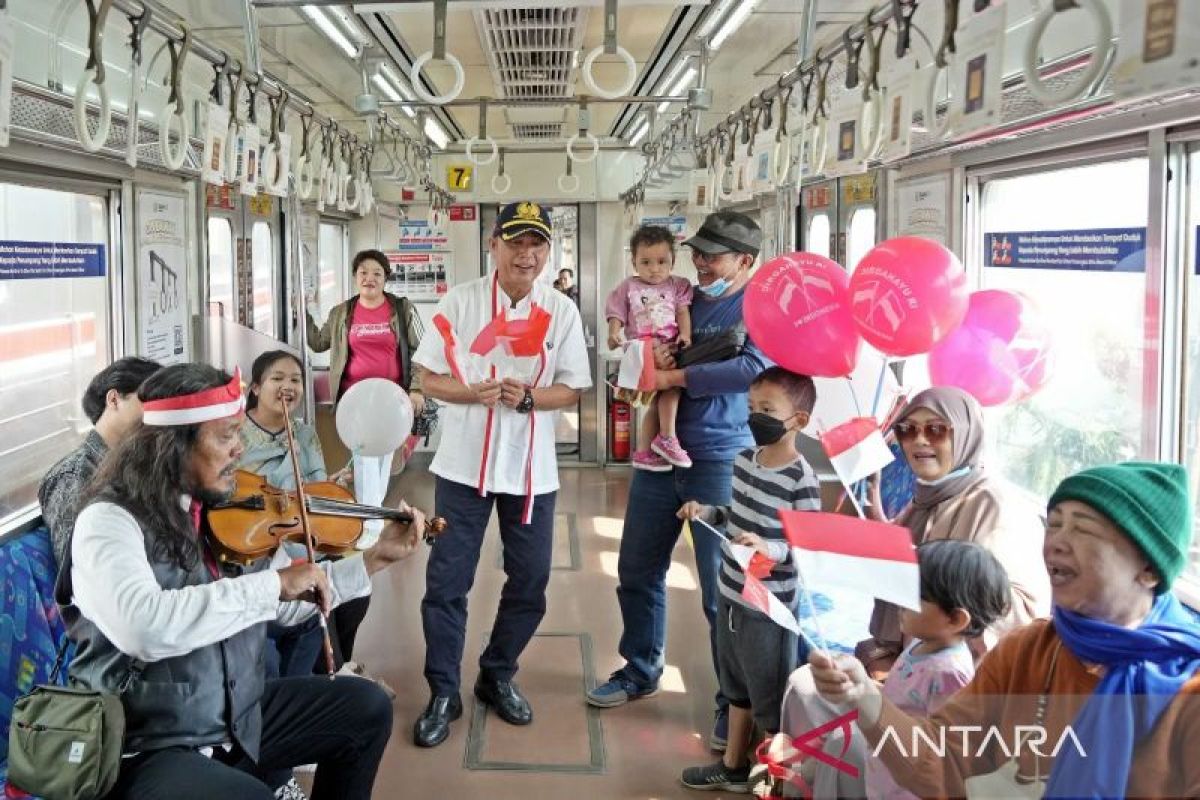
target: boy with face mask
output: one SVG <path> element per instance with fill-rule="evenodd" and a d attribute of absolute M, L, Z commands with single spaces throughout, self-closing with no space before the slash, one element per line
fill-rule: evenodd
<path fill-rule="evenodd" d="M 748 790 L 754 722 L 768 736 L 779 730 L 781 701 L 797 656 L 796 636 L 771 620 L 741 596 L 746 578 L 730 543 L 749 547 L 775 563 L 762 583 L 786 607 L 795 612 L 798 606 L 797 575 L 777 511 L 781 509 L 820 511 L 820 484 L 812 468 L 796 448 L 796 434 L 807 425 L 817 397 L 813 379 L 771 366 L 756 377 L 749 389 L 749 425 L 756 445 L 741 452 L 734 462 L 731 505 L 717 508 L 689 500 L 677 512 L 681 519 L 699 519 L 714 525 L 728 525 L 730 539 L 722 543 L 723 566 L 720 573 L 716 636 L 716 653 L 721 690 L 730 702 L 728 744 L 721 762 L 685 769 L 681 781 L 688 788 L 739 791 Z M 695 536 L 715 535 L 697 530 Z"/>

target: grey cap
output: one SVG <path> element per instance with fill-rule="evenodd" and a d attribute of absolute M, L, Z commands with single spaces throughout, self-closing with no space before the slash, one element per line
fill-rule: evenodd
<path fill-rule="evenodd" d="M 758 225 L 747 215 L 730 211 L 713 212 L 706 218 L 695 235 L 683 243 L 707 255 L 717 255 L 728 252 L 737 252 L 757 256 L 761 248 L 762 234 Z"/>

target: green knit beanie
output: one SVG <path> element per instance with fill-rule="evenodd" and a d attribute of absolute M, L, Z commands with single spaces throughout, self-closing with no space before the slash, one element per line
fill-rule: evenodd
<path fill-rule="evenodd" d="M 1158 593 L 1167 592 L 1185 566 L 1192 537 L 1192 518 L 1186 470 L 1179 465 L 1155 462 L 1125 462 L 1084 470 L 1063 480 L 1052 495 L 1048 505 L 1049 509 L 1067 499 L 1085 503 L 1105 515 L 1138 546 L 1162 580 L 1156 589 Z"/>

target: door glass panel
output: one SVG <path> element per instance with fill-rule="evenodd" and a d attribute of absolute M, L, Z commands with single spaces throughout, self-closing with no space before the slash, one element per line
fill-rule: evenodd
<path fill-rule="evenodd" d="M 862 207 L 853 210 L 850 215 L 847 240 L 847 261 L 845 267 L 851 272 L 857 264 L 876 243 L 876 210 L 872 207 Z"/>
<path fill-rule="evenodd" d="M 275 328 L 275 295 L 274 286 L 275 260 L 273 250 L 273 238 L 270 224 L 260 220 L 254 223 L 252 230 L 253 317 L 253 329 L 275 338 L 278 334 Z"/>
<path fill-rule="evenodd" d="M 321 222 L 319 226 L 317 303 L 319 312 L 315 320 L 319 326 L 327 320 L 332 308 L 347 298 L 349 260 L 347 252 L 347 231 L 345 226 L 337 223 Z M 314 367 L 327 367 L 329 363 L 329 352 L 319 353 L 309 352 L 310 362 Z"/>
<path fill-rule="evenodd" d="M 1200 221 L 1200 151 L 1192 151 L 1188 157 L 1188 181 L 1189 193 L 1184 238 L 1186 242 L 1184 266 L 1188 273 L 1186 335 L 1183 383 L 1185 402 L 1183 456 L 1190 477 L 1192 497 L 1196 499 L 1200 484 L 1200 308 L 1196 307 L 1200 294 Z M 1193 546 L 1185 574 L 1190 580 L 1200 584 L 1200 537 L 1193 536 Z M 1194 506 L 1193 526 L 1195 532 L 1200 532 L 1200 503 Z"/>
<path fill-rule="evenodd" d="M 207 220 L 208 242 L 208 272 L 210 313 L 219 315 L 230 320 L 236 320 L 236 309 L 234 303 L 234 251 L 232 227 L 229 218 L 213 216 Z"/>
<path fill-rule="evenodd" d="M 806 251 L 830 258 L 830 236 L 831 230 L 829 214 L 821 213 L 812 216 L 809 221 L 805 241 Z"/>
<path fill-rule="evenodd" d="M 1143 389 L 1143 366 L 1157 351 L 1156 333 L 1146 332 L 1144 321 L 1147 288 L 1144 267 L 1144 236 L 1147 220 L 1149 175 L 1147 159 L 1139 158 L 988 181 L 983 187 L 981 208 L 984 239 L 969 259 L 982 265 L 982 287 L 1021 291 L 1037 303 L 1054 339 L 1055 359 L 1051 378 L 1041 391 L 1026 401 L 990 409 L 987 416 L 988 466 L 1023 487 L 1046 497 L 1063 477 L 1087 466 L 1153 455 L 1151 427 L 1155 425 L 1156 392 Z M 1133 244 L 1113 244 L 1113 237 L 1131 236 Z M 995 253 L 985 248 L 987 241 L 996 243 Z"/>
<path fill-rule="evenodd" d="M 18 262 L 16 248 L 41 243 L 95 244 L 104 252 L 105 274 L 99 276 L 6 278 L 0 281 L 0 528 L 36 504 L 36 490 L 42 476 L 59 459 L 77 446 L 92 425 L 80 408 L 81 395 L 94 374 L 110 362 L 109 274 L 113 267 L 108 246 L 108 206 L 103 197 L 0 182 L 0 239 L 13 249 L 0 262 L 19 273 L 38 269 L 28 261 L 38 256 L 27 253 Z"/>

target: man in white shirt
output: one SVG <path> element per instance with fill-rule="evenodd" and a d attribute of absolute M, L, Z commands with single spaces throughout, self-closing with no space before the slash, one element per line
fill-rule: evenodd
<path fill-rule="evenodd" d="M 576 405 L 581 391 L 591 386 L 591 371 L 578 310 L 569 298 L 538 280 L 549 258 L 552 233 L 549 215 L 536 203 L 522 202 L 502 207 L 488 245 L 496 270 L 490 275 L 452 289 L 439 304 L 434 331 L 425 336 L 413 359 L 423 371 L 422 384 L 427 396 L 445 403 L 443 436 L 431 468 L 436 476 L 436 513 L 448 520 L 447 532 L 434 544 L 427 569 L 427 590 L 421 607 L 426 646 L 425 672 L 432 698 L 413 728 L 417 745 L 433 747 L 448 738 L 450 722 L 461 716 L 460 673 L 466 625 L 466 598 L 473 582 L 485 530 L 495 506 L 503 545 L 506 581 L 489 642 L 482 655 L 474 694 L 512 725 L 530 724 L 533 711 L 513 681 L 519 657 L 546 612 L 545 589 L 549 580 L 556 492 L 559 487 L 554 439 L 556 411 Z"/>
<path fill-rule="evenodd" d="M 242 446 L 238 430 L 244 419 L 240 379 L 203 364 L 179 364 L 159 370 L 139 388 L 144 423 L 112 451 L 97 473 L 69 541 L 57 593 L 69 634 L 77 649 L 69 670 L 74 683 L 121 696 L 126 720 L 121 773 L 109 798 L 272 798 L 272 792 L 261 779 L 265 771 L 316 762 L 313 798 L 369 798 L 379 762 L 391 732 L 391 701 L 375 683 L 355 677 L 264 680 L 263 652 L 268 621 L 295 624 L 312 615 L 318 602 L 324 611 L 370 592 L 370 575 L 413 553 L 425 519 L 414 510 L 412 524 L 389 523 L 377 544 L 362 555 L 320 565 L 292 564 L 281 547 L 270 564 L 264 559 L 248 567 L 218 565 L 200 511 L 231 497 Z"/>

